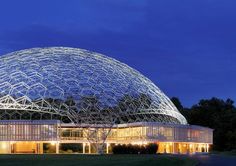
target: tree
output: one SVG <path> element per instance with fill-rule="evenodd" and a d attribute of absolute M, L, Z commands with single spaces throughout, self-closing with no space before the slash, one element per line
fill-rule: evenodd
<path fill-rule="evenodd" d="M 213 142 L 214 140 L 213 149 L 222 151 L 225 150 L 231 150 L 236 149 L 236 109 L 234 105 L 234 101 L 230 99 L 224 100 L 216 98 L 206 99 L 208 100 L 204 99 L 200 100 L 198 104 L 193 105 L 190 109 L 186 108 L 181 109 L 181 103 L 178 99 L 174 98 L 173 102 L 179 110 L 186 118 L 189 124 L 199 125 L 209 127 L 213 129 L 214 129 Z"/>
<path fill-rule="evenodd" d="M 178 100 L 180 99 L 176 97 L 172 97 L 171 100 L 172 102 L 176 107 L 179 111 L 187 120 L 187 122 L 189 118 L 189 114 L 190 110 L 188 108 L 184 108 L 180 100 Z"/>
<path fill-rule="evenodd" d="M 180 112 L 181 111 L 185 108 L 182 106 L 182 104 L 178 98 L 176 97 L 172 97 L 171 100 L 172 102 Z"/>

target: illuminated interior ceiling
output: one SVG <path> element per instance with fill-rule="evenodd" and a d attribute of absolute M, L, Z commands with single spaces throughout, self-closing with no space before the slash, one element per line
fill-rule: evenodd
<path fill-rule="evenodd" d="M 37 119 L 58 119 L 65 123 L 90 124 L 108 124 L 112 123 L 117 124 L 137 122 L 156 122 L 178 124 L 187 124 L 186 120 L 179 112 L 167 96 L 152 82 L 137 71 L 133 69 L 125 64 L 101 54 L 81 49 L 60 47 L 53 47 L 49 48 L 34 48 L 10 53 L 0 57 L 0 119 L 27 119 L 32 120 Z"/>

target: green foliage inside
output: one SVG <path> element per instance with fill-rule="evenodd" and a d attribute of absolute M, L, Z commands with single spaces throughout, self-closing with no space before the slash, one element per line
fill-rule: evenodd
<path fill-rule="evenodd" d="M 74 143 L 67 143 L 63 144 L 64 143 L 60 144 L 60 153 L 82 153 L 83 151 L 83 146 L 82 144 Z"/>
<path fill-rule="evenodd" d="M 198 104 L 194 105 L 190 108 L 184 108 L 178 98 L 175 97 L 171 99 L 172 101 L 183 115 L 185 116 L 189 124 L 199 125 L 209 127 L 213 129 L 214 129 L 214 135 L 213 139 L 214 143 L 213 148 L 214 150 L 225 151 L 230 151 L 236 149 L 236 109 L 234 105 L 234 103 L 230 98 L 225 101 L 217 98 L 213 98 L 208 100 L 200 100 Z"/>
<path fill-rule="evenodd" d="M 1 166 L 58 166 L 128 166 L 155 166 L 153 165 L 162 166 L 193 166 L 197 164 L 196 160 L 185 157 L 179 157 L 159 155 L 78 155 L 73 155 L 0 155 Z"/>
<path fill-rule="evenodd" d="M 54 145 L 49 144 L 51 143 L 43 143 L 43 153 L 56 153 L 56 146 Z"/>
<path fill-rule="evenodd" d="M 157 144 L 149 144 L 145 146 L 144 145 L 140 146 L 142 145 L 133 145 L 130 144 L 126 145 L 116 145 L 112 147 L 112 150 L 114 154 L 156 154 L 158 148 Z"/>

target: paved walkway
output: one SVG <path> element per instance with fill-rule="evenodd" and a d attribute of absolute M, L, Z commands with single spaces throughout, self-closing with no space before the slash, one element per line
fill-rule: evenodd
<path fill-rule="evenodd" d="M 198 160 L 199 161 L 199 165 L 197 166 L 236 166 L 236 156 L 232 156 L 218 155 L 210 154 L 212 155 L 194 155 L 190 157 L 193 158 L 194 158 Z"/>

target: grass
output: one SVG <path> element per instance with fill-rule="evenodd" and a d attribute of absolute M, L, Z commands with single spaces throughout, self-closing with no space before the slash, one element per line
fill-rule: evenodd
<path fill-rule="evenodd" d="M 156 165 L 161 166 L 190 166 L 197 165 L 197 161 L 186 157 L 180 157 L 160 155 L 25 155 L 0 155 L 0 165 L 3 166 L 123 166 L 152 166 Z"/>
<path fill-rule="evenodd" d="M 233 151 L 221 151 L 223 152 L 216 151 L 212 151 L 211 154 L 225 155 L 234 156 L 236 156 L 236 150 L 231 150 Z"/>
<path fill-rule="evenodd" d="M 219 154 L 223 155 L 236 156 L 236 151 L 235 150 L 233 151 L 227 151 L 219 153 Z"/>

